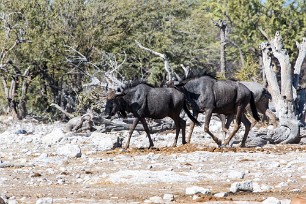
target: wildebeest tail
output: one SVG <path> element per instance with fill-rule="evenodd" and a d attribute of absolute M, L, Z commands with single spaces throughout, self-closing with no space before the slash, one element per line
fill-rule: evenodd
<path fill-rule="evenodd" d="M 250 104 L 253 117 L 256 121 L 259 121 L 260 120 L 256 107 L 253 93 L 251 93 L 251 95 Z"/>
<path fill-rule="evenodd" d="M 196 125 L 200 126 L 201 125 L 199 121 L 195 118 L 194 117 L 188 109 L 186 103 L 186 102 L 185 100 L 183 107 L 184 110 L 188 116 Z"/>

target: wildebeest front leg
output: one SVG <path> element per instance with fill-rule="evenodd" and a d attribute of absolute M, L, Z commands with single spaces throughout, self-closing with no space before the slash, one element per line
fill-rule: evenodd
<path fill-rule="evenodd" d="M 193 132 L 194 126 L 195 128 L 195 124 L 192 120 L 191 123 L 189 135 L 187 139 L 187 143 L 189 144 L 191 140 L 191 136 Z M 195 112 L 194 110 L 193 115 L 196 120 L 198 116 L 198 112 Z"/>
<path fill-rule="evenodd" d="M 223 140 L 225 140 L 227 132 L 228 133 L 229 133 L 229 129 L 230 123 L 231 123 L 233 119 L 233 115 L 227 116 L 227 117 L 226 119 L 226 115 L 222 114 L 218 114 L 218 116 L 221 122 L 223 133 L 224 131 L 224 135 Z"/>
<path fill-rule="evenodd" d="M 139 118 L 135 118 L 131 127 L 129 131 L 129 134 L 127 142 L 124 148 L 124 149 L 128 149 L 129 147 L 130 141 L 132 134 L 138 123 L 140 119 Z"/>
<path fill-rule="evenodd" d="M 236 116 L 236 120 L 234 124 L 234 128 L 230 135 L 229 136 L 225 141 L 224 144 L 225 146 L 228 145 L 233 136 L 237 133 L 240 127 L 241 122 L 242 118 L 242 114 L 243 116 L 244 114 L 245 107 L 243 107 L 239 106 L 237 110 Z"/>
<path fill-rule="evenodd" d="M 149 144 L 149 148 L 151 148 L 155 145 L 154 144 L 150 135 L 149 129 L 146 121 L 145 118 L 140 118 L 140 120 L 143 126 L 149 140 L 150 146 Z"/>
<path fill-rule="evenodd" d="M 212 109 L 207 109 L 205 112 L 205 120 L 204 131 L 209 134 L 212 138 L 218 145 L 219 146 L 221 145 L 221 141 L 214 135 L 210 132 L 209 127 L 210 120 L 212 115 Z"/>

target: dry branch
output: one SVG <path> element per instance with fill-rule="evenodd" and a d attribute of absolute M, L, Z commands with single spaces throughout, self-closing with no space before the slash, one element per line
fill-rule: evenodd
<path fill-rule="evenodd" d="M 145 47 L 139 43 L 139 42 L 135 40 L 136 43 L 140 48 L 145 50 L 161 58 L 164 62 L 164 66 L 165 70 L 168 74 L 168 82 L 171 82 L 173 79 L 173 70 L 171 68 L 169 60 L 167 56 L 165 55 L 167 54 L 163 54 L 150 49 Z"/>
<path fill-rule="evenodd" d="M 51 103 L 50 106 L 53 107 L 54 107 L 59 110 L 67 116 L 67 117 L 71 119 L 71 118 L 75 117 L 73 114 L 69 113 L 66 111 L 61 107 L 57 104 L 53 103 Z"/>

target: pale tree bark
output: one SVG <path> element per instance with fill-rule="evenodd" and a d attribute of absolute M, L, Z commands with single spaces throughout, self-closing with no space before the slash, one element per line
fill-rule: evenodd
<path fill-rule="evenodd" d="M 305 111 L 306 95 L 306 91 L 305 89 L 306 87 L 300 86 L 299 86 L 301 70 L 306 54 L 306 38 L 303 38 L 302 43 L 300 43 L 296 42 L 297 47 L 299 50 L 299 54 L 294 67 L 294 72 L 293 85 L 296 91 L 297 96 L 295 101 L 297 112 L 297 116 L 301 123 L 305 126 Z"/>
<path fill-rule="evenodd" d="M 216 27 L 217 26 L 220 30 L 220 72 L 221 76 L 225 77 L 226 71 L 226 54 L 225 47 L 227 42 L 226 41 L 226 31 L 227 25 L 226 21 L 220 19 L 218 22 L 213 21 Z"/>
<path fill-rule="evenodd" d="M 287 50 L 283 48 L 282 39 L 280 33 L 277 31 L 275 37 L 269 42 L 262 43 L 260 47 L 262 51 L 263 63 L 264 70 L 266 78 L 279 119 L 279 127 L 269 133 L 273 142 L 276 143 L 294 143 L 299 142 L 300 131 L 299 122 L 296 117 L 296 107 L 294 101 L 293 94 L 295 90 L 292 72 L 293 71 L 290 63 L 289 56 Z M 281 73 L 281 79 L 280 86 L 279 88 L 278 80 L 273 68 L 272 59 L 271 54 L 279 61 Z M 302 63 L 299 61 L 303 61 L 305 57 L 304 48 L 299 48 L 299 55 L 298 60 L 296 64 L 295 69 L 299 76 L 299 74 Z"/>
<path fill-rule="evenodd" d="M 145 50 L 161 58 L 164 62 L 164 66 L 166 73 L 167 71 L 168 77 L 168 82 L 170 86 L 173 82 L 173 71 L 170 65 L 170 63 L 168 57 L 164 54 L 157 52 L 146 47 L 145 47 L 142 45 L 137 41 L 135 41 L 136 43 L 140 48 Z"/>

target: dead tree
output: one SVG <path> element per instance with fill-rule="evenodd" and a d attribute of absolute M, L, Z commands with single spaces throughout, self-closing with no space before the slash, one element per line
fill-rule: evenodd
<path fill-rule="evenodd" d="M 142 45 L 137 41 L 135 41 L 136 43 L 140 48 L 145 50 L 161 58 L 164 62 L 164 66 L 166 73 L 167 71 L 168 77 L 168 82 L 167 82 L 169 86 L 171 86 L 173 82 L 174 78 L 173 77 L 173 71 L 170 65 L 170 62 L 166 54 L 163 54 L 155 51 L 143 46 L 144 45 Z M 178 75 L 177 76 L 178 78 Z"/>
<path fill-rule="evenodd" d="M 283 48 L 282 39 L 280 32 L 276 32 L 276 34 L 274 38 L 268 42 L 265 42 L 260 45 L 262 52 L 264 72 L 265 72 L 266 78 L 279 120 L 279 127 L 273 131 L 269 133 L 273 143 L 298 143 L 300 134 L 299 120 L 297 118 L 298 113 L 296 103 L 296 91 L 298 87 L 299 79 L 302 63 L 305 57 L 306 45 L 306 39 L 304 38 L 301 44 L 297 43 L 299 51 L 299 55 L 295 64 L 294 69 L 294 80 L 293 77 L 293 71 L 290 62 L 289 56 L 287 50 Z M 281 75 L 280 79 L 280 83 L 278 83 L 278 79 L 273 67 L 273 59 L 277 60 L 280 67 L 280 71 Z"/>
<path fill-rule="evenodd" d="M 21 12 L 12 12 L 7 14 L 3 12 L 0 16 L 0 21 L 2 25 L 2 29 L 5 39 L 2 44 L 0 49 L 0 65 L 1 75 L 0 75 L 4 90 L 5 95 L 8 103 L 7 108 L 7 113 L 12 114 L 14 118 L 22 119 L 26 116 L 27 112 L 26 107 L 26 95 L 28 87 L 32 77 L 29 66 L 25 71 L 20 70 L 20 68 L 12 61 L 11 56 L 15 49 L 21 44 L 27 42 L 26 37 L 26 30 L 28 26 L 27 21 Z M 21 93 L 18 97 L 19 88 Z"/>
<path fill-rule="evenodd" d="M 213 21 L 215 26 L 217 26 L 220 30 L 220 72 L 221 76 L 225 77 L 226 71 L 226 56 L 225 47 L 227 42 L 226 41 L 226 31 L 227 25 L 226 21 L 220 19 L 218 22 L 214 21 Z"/>

